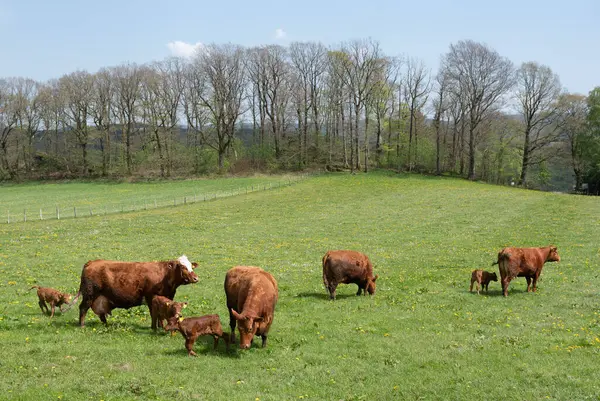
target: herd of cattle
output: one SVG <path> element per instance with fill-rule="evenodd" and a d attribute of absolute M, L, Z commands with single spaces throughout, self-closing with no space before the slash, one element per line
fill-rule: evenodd
<path fill-rule="evenodd" d="M 235 327 L 238 326 L 240 348 L 249 349 L 256 334 L 262 337 L 262 347 L 266 346 L 269 329 L 273 321 L 275 308 L 278 298 L 278 283 L 271 274 L 258 267 L 250 266 L 235 266 L 226 273 L 224 286 L 229 314 L 230 335 L 223 332 L 219 316 L 215 314 L 198 317 L 182 317 L 182 310 L 187 307 L 187 303 L 174 301 L 176 291 L 179 286 L 198 282 L 198 277 L 194 271 L 198 263 L 191 263 L 185 255 L 176 260 L 151 262 L 128 262 L 101 260 L 88 261 L 83 267 L 78 295 L 71 302 L 71 296 L 50 288 L 36 287 L 42 313 L 50 313 L 52 318 L 57 305 L 62 312 L 63 305 L 71 306 L 81 297 L 79 308 L 79 325 L 84 327 L 86 315 L 90 307 L 105 325 L 107 316 L 116 308 L 129 308 L 146 303 L 149 307 L 152 321 L 151 326 L 155 331 L 158 326 L 168 331 L 179 331 L 185 339 L 185 346 L 189 355 L 195 355 L 192 348 L 198 336 L 213 335 L 215 349 L 221 337 L 227 345 L 235 342 Z M 373 276 L 373 265 L 367 256 L 357 251 L 340 250 L 327 252 L 322 259 L 323 281 L 332 301 L 336 296 L 336 289 L 339 284 L 358 284 L 358 295 L 375 294 L 377 275 Z M 503 295 L 507 297 L 509 282 L 516 277 L 525 277 L 527 281 L 527 291 L 536 291 L 536 284 L 545 262 L 560 261 L 555 245 L 538 248 L 505 248 L 500 251 L 496 263 L 499 267 Z M 490 281 L 497 281 L 497 274 L 479 270 L 472 271 L 470 292 L 476 282 L 478 294 L 480 285 L 487 290 Z M 46 303 L 50 304 L 51 312 Z"/>

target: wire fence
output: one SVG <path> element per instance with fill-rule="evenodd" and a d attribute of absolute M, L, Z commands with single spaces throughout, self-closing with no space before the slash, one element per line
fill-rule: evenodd
<path fill-rule="evenodd" d="M 122 213 L 170 207 L 174 207 L 201 202 L 213 201 L 219 199 L 248 194 L 255 192 L 272 190 L 293 185 L 306 179 L 307 175 L 298 175 L 280 181 L 246 186 L 215 192 L 196 192 L 178 196 L 142 197 L 128 201 L 98 205 L 83 205 L 61 206 L 57 205 L 48 207 L 6 210 L 4 217 L 0 222 L 5 224 L 24 223 L 35 221 L 73 219 Z"/>

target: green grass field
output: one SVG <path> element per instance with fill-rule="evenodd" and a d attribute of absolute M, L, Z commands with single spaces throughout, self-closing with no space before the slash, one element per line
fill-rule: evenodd
<path fill-rule="evenodd" d="M 474 183 L 456 179 L 375 173 L 367 175 L 325 175 L 310 178 L 291 186 L 178 207 L 78 219 L 38 221 L 0 226 L 0 373 L 0 398 L 34 400 L 302 400 L 445 400 L 454 399 L 569 400 L 600 399 L 600 272 L 600 202 L 598 198 L 538 192 Z M 147 306 L 114 312 L 106 328 L 90 310 L 85 329 L 77 327 L 78 307 L 52 319 L 40 313 L 35 292 L 26 290 L 35 283 L 76 293 L 83 264 L 89 259 L 166 260 L 184 254 L 198 263 L 200 283 L 179 288 L 176 299 L 189 301 L 186 316 L 219 313 L 225 330 L 229 331 L 223 283 L 226 270 L 237 264 L 258 265 L 271 272 L 279 282 L 280 297 L 267 347 L 226 353 L 223 343 L 213 352 L 211 338 L 200 338 L 196 343 L 197 358 L 187 357 L 182 336 L 151 332 Z M 476 268 L 498 271 L 491 264 L 503 246 L 542 246 L 555 244 L 563 261 L 545 265 L 537 293 L 526 293 L 525 278 L 513 280 L 507 299 L 501 296 L 499 283 L 492 282 L 487 296 L 468 292 L 471 271 Z M 340 285 L 336 302 L 329 301 L 322 283 L 321 257 L 329 249 L 357 249 L 369 255 L 379 276 L 374 297 L 355 297 L 356 285 Z M 80 196 L 98 191 L 97 184 L 81 184 Z M 12 202 L 19 202 L 19 191 L 12 187 Z M 6 187 L 0 187 L 0 203 L 5 203 Z M 108 196 L 113 187 L 103 186 Z"/>

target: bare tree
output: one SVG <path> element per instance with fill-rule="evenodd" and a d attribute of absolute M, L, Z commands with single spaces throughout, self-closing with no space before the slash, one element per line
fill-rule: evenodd
<path fill-rule="evenodd" d="M 111 167 L 111 137 L 110 130 L 113 117 L 113 106 L 115 87 L 112 69 L 102 68 L 93 76 L 93 85 L 92 98 L 90 112 L 96 128 L 99 132 L 99 141 L 102 154 L 102 175 L 108 175 Z"/>
<path fill-rule="evenodd" d="M 575 191 L 581 191 L 584 175 L 589 166 L 590 159 L 585 158 L 586 148 L 589 144 L 589 128 L 587 125 L 588 105 L 586 96 L 575 94 L 563 94 L 559 99 L 559 112 L 558 116 L 560 120 L 559 126 L 561 133 L 566 141 L 571 158 L 571 162 L 575 179 Z"/>
<path fill-rule="evenodd" d="M 413 162 L 417 164 L 418 146 L 417 127 L 416 120 L 418 115 L 427 101 L 430 89 L 430 84 L 429 71 L 427 70 L 423 61 L 414 59 L 408 59 L 406 65 L 406 71 L 404 83 L 404 92 L 405 100 L 408 105 L 409 111 L 409 132 L 408 155 L 408 168 L 410 172 L 413 167 Z M 412 151 L 413 137 L 414 139 L 414 159 L 412 159 Z"/>
<path fill-rule="evenodd" d="M 125 152 L 124 156 L 127 174 L 131 175 L 133 166 L 132 151 L 132 138 L 137 133 L 138 129 L 136 122 L 140 98 L 140 92 L 142 75 L 142 68 L 135 64 L 125 64 L 119 66 L 114 69 L 115 88 L 115 104 L 116 108 L 115 113 L 119 122 L 122 133 L 122 139 L 124 144 Z"/>
<path fill-rule="evenodd" d="M 350 98 L 354 109 L 354 146 L 351 146 L 351 170 L 360 169 L 359 146 L 359 122 L 366 103 L 376 85 L 376 77 L 378 72 L 382 67 L 382 60 L 380 47 L 378 42 L 369 39 L 367 40 L 355 40 L 343 45 L 341 51 L 345 56 L 345 60 L 341 64 L 345 71 L 344 78 L 350 94 Z M 367 133 L 365 129 L 365 149 L 367 149 L 368 143 Z M 369 156 L 366 153 L 365 160 Z"/>
<path fill-rule="evenodd" d="M 206 131 L 209 121 L 209 109 L 203 104 L 201 95 L 207 90 L 206 77 L 202 70 L 192 63 L 185 66 L 184 73 L 184 81 L 182 97 L 183 111 L 189 132 L 193 132 L 193 140 L 192 144 L 195 149 L 195 171 L 199 172 L 202 161 L 201 158 L 201 151 L 206 142 Z"/>
<path fill-rule="evenodd" d="M 2 161 L 1 166 L 4 171 L 11 179 L 16 172 L 16 169 L 11 168 L 9 156 L 9 141 L 13 132 L 17 126 L 18 120 L 16 97 L 15 79 L 0 79 L 0 148 L 2 151 Z"/>
<path fill-rule="evenodd" d="M 213 45 L 208 46 L 198 54 L 194 64 L 206 78 L 204 90 L 198 92 L 198 96 L 202 103 L 209 111 L 214 137 L 214 141 L 206 141 L 207 145 L 216 150 L 218 155 L 218 165 L 220 169 L 224 169 L 225 154 L 233 139 L 237 121 L 244 111 L 242 107 L 246 84 L 246 75 L 243 62 L 244 52 L 242 47 L 234 45 Z"/>
<path fill-rule="evenodd" d="M 449 78 L 464 102 L 469 122 L 468 126 L 469 136 L 468 144 L 469 148 L 468 179 L 475 180 L 475 156 L 478 127 L 485 115 L 499 106 L 503 97 L 512 87 L 514 83 L 513 63 L 501 56 L 495 51 L 483 44 L 467 40 L 450 45 L 450 51 L 444 56 Z"/>
<path fill-rule="evenodd" d="M 448 84 L 449 79 L 445 69 L 442 67 L 435 78 L 436 88 L 435 87 L 436 97 L 433 102 L 433 106 L 435 111 L 434 114 L 433 123 L 436 135 L 436 174 L 441 175 L 441 120 L 443 115 L 449 107 L 447 98 Z"/>
<path fill-rule="evenodd" d="M 87 176 L 89 172 L 88 161 L 88 150 L 90 131 L 88 122 L 91 117 L 91 108 L 93 84 L 93 76 L 86 71 L 77 71 L 59 78 L 59 87 L 65 100 L 65 118 L 64 123 L 67 130 L 74 135 L 82 153 L 82 174 Z"/>
<path fill-rule="evenodd" d="M 35 152 L 34 145 L 34 140 L 39 131 L 41 120 L 39 97 L 40 84 L 32 79 L 21 78 L 17 78 L 15 82 L 15 104 L 18 121 L 18 126 L 21 133 L 25 136 L 26 140 L 24 147 L 23 158 L 26 170 L 29 171 L 32 167 L 33 156 Z"/>
<path fill-rule="evenodd" d="M 542 163 L 547 157 L 540 155 L 540 150 L 557 140 L 559 135 L 558 125 L 555 125 L 558 107 L 557 101 L 561 91 L 561 85 L 558 77 L 549 67 L 533 62 L 522 63 L 517 72 L 517 98 L 520 112 L 523 118 L 524 128 L 524 134 L 523 157 L 519 185 L 525 184 L 529 167 Z"/>

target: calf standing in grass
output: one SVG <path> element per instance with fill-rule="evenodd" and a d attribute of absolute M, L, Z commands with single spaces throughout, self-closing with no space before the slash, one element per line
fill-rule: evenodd
<path fill-rule="evenodd" d="M 223 332 L 219 316 L 215 314 L 198 317 L 180 318 L 171 318 L 165 327 L 165 330 L 172 331 L 178 330 L 182 334 L 185 339 L 185 345 L 189 356 L 196 356 L 196 354 L 193 350 L 193 346 L 197 338 L 204 335 L 212 335 L 214 338 L 214 349 L 216 349 L 218 344 L 219 338 L 223 338 L 226 344 L 227 351 L 229 348 L 229 335 Z"/>
<path fill-rule="evenodd" d="M 474 282 L 477 283 L 476 287 L 478 295 L 480 292 L 480 284 L 482 292 L 485 289 L 487 293 L 489 289 L 489 281 L 498 281 L 496 273 L 491 273 L 486 271 L 480 270 L 473 270 L 471 278 L 471 282 L 469 291 L 472 292 Z"/>
<path fill-rule="evenodd" d="M 181 310 L 187 307 L 187 302 L 176 302 L 166 297 L 157 295 L 153 297 L 151 308 L 151 317 L 152 319 L 151 328 L 155 330 L 157 329 L 157 323 L 160 328 L 164 328 L 164 320 L 168 321 L 174 318 L 175 319 L 181 317 Z"/>
<path fill-rule="evenodd" d="M 39 300 L 39 305 L 42 313 L 50 312 L 46 302 L 50 304 L 51 308 L 51 312 L 50 317 L 54 316 L 56 305 L 63 313 L 62 304 L 69 304 L 71 300 L 71 295 L 69 294 L 63 293 L 55 289 L 37 286 L 32 286 L 29 290 L 37 288 L 37 293 Z"/>

